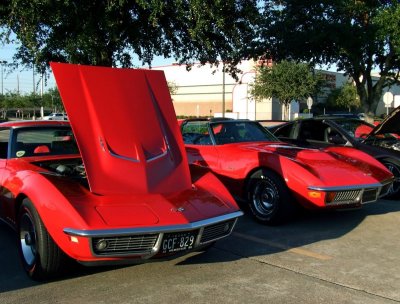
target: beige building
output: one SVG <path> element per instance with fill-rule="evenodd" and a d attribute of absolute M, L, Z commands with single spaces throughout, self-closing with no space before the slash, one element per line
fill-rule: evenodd
<path fill-rule="evenodd" d="M 226 112 L 233 112 L 232 97 L 232 93 L 233 89 L 238 82 L 227 73 L 222 73 L 222 66 L 216 67 L 211 67 L 207 65 L 203 66 L 194 66 L 188 71 L 186 65 L 180 65 L 174 64 L 168 66 L 154 67 L 152 69 L 163 70 L 168 82 L 176 85 L 177 91 L 170 97 L 172 97 L 176 113 L 179 116 L 214 116 L 215 113 L 222 113 L 224 107 Z M 222 103 L 225 99 L 225 105 Z"/>
<path fill-rule="evenodd" d="M 237 118 L 258 119 L 282 119 L 283 111 L 282 107 L 276 99 L 267 99 L 260 102 L 255 102 L 251 95 L 251 84 L 254 82 L 256 65 L 261 62 L 246 61 L 241 63 L 238 67 L 242 72 L 238 76 L 237 80 L 232 77 L 227 73 L 222 73 L 222 65 L 215 67 L 195 65 L 189 70 L 183 65 L 174 64 L 165 66 L 153 67 L 156 70 L 163 70 L 168 82 L 176 85 L 176 91 L 172 96 L 175 111 L 178 116 L 191 116 L 195 117 L 208 116 L 221 116 L 225 108 L 225 116 Z M 328 88 L 318 96 L 314 96 L 313 104 L 325 102 L 327 96 L 331 90 L 340 87 L 349 80 L 343 74 L 330 71 L 320 71 L 324 76 L 328 84 Z M 301 108 L 308 108 L 304 101 L 301 105 L 297 102 L 292 102 L 290 118 L 296 117 Z M 386 109 L 382 99 L 377 110 L 377 115 L 386 113 Z M 387 89 L 395 95 L 400 95 L 400 88 L 398 86 Z M 389 110 L 396 106 L 394 100 L 392 104 L 388 109 Z"/>

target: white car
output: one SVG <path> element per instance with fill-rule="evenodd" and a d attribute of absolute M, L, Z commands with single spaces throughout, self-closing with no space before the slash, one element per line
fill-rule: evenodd
<path fill-rule="evenodd" d="M 68 120 L 68 118 L 67 114 L 61 113 L 51 113 L 50 115 L 46 116 L 43 117 L 43 120 Z"/>

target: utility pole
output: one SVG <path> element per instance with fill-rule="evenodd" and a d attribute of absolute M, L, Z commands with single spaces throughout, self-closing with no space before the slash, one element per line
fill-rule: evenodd
<path fill-rule="evenodd" d="M 43 98 L 44 84 L 43 77 L 43 73 L 41 76 L 41 97 Z"/>
<path fill-rule="evenodd" d="M 8 61 L 3 61 L 5 60 L 1 61 L 0 60 L 1 70 L 1 94 L 4 95 L 4 90 L 3 75 L 3 65 L 8 63 L 6 62 Z"/>
<path fill-rule="evenodd" d="M 223 76 L 222 93 L 222 117 L 225 117 L 225 64 L 223 61 L 223 65 L 222 72 Z"/>
<path fill-rule="evenodd" d="M 34 63 L 32 63 L 33 71 L 33 94 L 36 95 L 35 82 L 35 72 L 34 67 L 35 67 Z"/>

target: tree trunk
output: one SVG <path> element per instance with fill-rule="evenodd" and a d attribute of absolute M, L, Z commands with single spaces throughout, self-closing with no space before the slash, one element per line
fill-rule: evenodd
<path fill-rule="evenodd" d="M 353 77 L 355 80 L 358 95 L 359 95 L 361 103 L 364 113 L 368 116 L 372 117 L 376 115 L 376 110 L 382 95 L 384 85 L 386 78 L 385 76 L 380 77 L 374 85 L 371 75 L 363 75 L 364 81 L 360 81 Z"/>
<path fill-rule="evenodd" d="M 283 120 L 289 120 L 289 108 L 290 102 L 284 101 L 283 103 L 284 111 L 284 115 Z"/>

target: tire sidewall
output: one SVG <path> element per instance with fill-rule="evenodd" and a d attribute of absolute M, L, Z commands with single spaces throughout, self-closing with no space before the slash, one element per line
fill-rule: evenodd
<path fill-rule="evenodd" d="M 40 221 L 41 221 L 37 212 L 32 203 L 27 199 L 25 199 L 22 204 L 19 211 L 18 218 L 18 227 L 17 231 L 18 251 L 22 265 L 27 274 L 32 278 L 40 277 L 41 273 L 41 254 L 43 251 L 43 236 L 41 232 Z M 26 260 L 22 251 L 21 242 L 21 219 L 24 214 L 28 214 L 32 221 L 35 231 L 36 253 L 35 260 L 32 265 L 29 265 Z"/>

